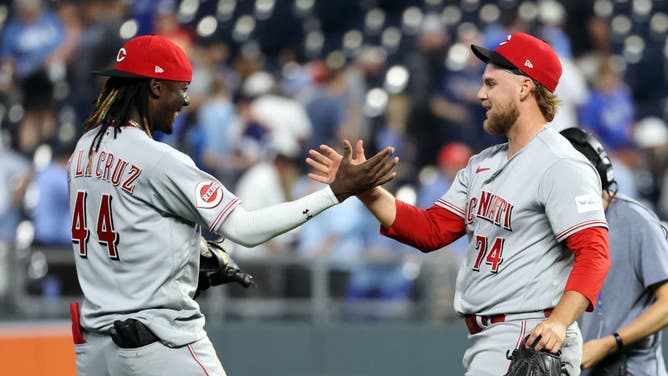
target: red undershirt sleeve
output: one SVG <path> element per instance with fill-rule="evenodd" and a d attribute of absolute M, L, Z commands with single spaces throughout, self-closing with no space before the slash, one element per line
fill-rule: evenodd
<path fill-rule="evenodd" d="M 607 229 L 603 227 L 594 227 L 582 230 L 573 234 L 566 239 L 566 244 L 575 256 L 574 264 L 566 285 L 565 291 L 576 291 L 584 295 L 591 302 L 587 310 L 589 312 L 593 311 L 601 288 L 602 288 L 606 275 L 610 266 L 609 244 L 608 242 Z"/>
<path fill-rule="evenodd" d="M 425 210 L 395 199 L 396 211 L 396 218 L 392 225 L 388 228 L 381 227 L 380 232 L 383 235 L 414 247 L 425 253 L 439 249 L 447 245 L 456 240 L 465 234 L 465 222 L 463 218 L 439 206 L 435 205 Z"/>

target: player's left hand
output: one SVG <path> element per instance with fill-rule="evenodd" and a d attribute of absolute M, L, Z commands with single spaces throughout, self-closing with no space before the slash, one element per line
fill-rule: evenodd
<path fill-rule="evenodd" d="M 535 350 L 538 351 L 544 350 L 553 353 L 557 353 L 560 349 L 565 339 L 566 333 L 566 327 L 560 322 L 550 317 L 536 326 L 531 332 L 527 341 L 526 342 L 528 346 L 535 343 Z"/>
<path fill-rule="evenodd" d="M 590 368 L 594 366 L 603 360 L 611 351 L 609 340 L 607 337 L 591 340 L 587 342 L 583 345 L 583 351 L 581 365 L 582 369 Z M 614 346 L 613 349 L 616 349 L 616 342 L 613 342 Z"/>
<path fill-rule="evenodd" d="M 255 283 L 253 279 L 252 275 L 241 270 L 237 264 L 223 248 L 222 244 L 222 240 L 218 241 L 207 240 L 200 238 L 200 268 L 197 289 L 194 298 L 198 296 L 200 292 L 205 290 L 212 286 L 230 283 L 239 283 L 243 288 L 255 287 Z"/>

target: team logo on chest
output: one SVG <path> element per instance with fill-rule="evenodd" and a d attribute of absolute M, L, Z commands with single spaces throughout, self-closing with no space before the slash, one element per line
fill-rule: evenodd
<path fill-rule="evenodd" d="M 219 205 L 223 198 L 223 192 L 221 187 L 217 182 L 209 180 L 199 182 L 196 186 L 196 203 L 198 208 L 210 209 L 215 207 Z"/>
<path fill-rule="evenodd" d="M 467 222 L 468 224 L 472 223 L 475 217 L 483 219 L 488 221 L 507 230 L 512 231 L 512 217 L 513 205 L 505 199 L 493 193 L 485 191 L 481 191 L 480 196 L 471 198 L 467 209 Z"/>

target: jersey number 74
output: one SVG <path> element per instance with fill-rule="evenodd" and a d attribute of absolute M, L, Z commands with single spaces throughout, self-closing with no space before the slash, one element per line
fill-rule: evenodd
<path fill-rule="evenodd" d="M 119 259 L 117 247 L 120 236 L 114 229 L 112 210 L 111 204 L 112 196 L 107 194 L 102 194 L 97 212 L 97 219 L 96 232 L 98 243 L 102 245 L 106 245 L 109 257 L 115 260 Z M 84 258 L 87 258 L 88 252 L 87 246 L 91 234 L 86 221 L 87 216 L 86 212 L 87 208 L 86 204 L 88 195 L 86 191 L 78 191 L 76 197 L 72 219 L 72 223 L 71 230 L 73 243 L 79 245 L 79 255 Z"/>

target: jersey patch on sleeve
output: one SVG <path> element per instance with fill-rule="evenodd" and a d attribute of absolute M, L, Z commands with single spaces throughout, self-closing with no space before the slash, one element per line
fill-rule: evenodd
<path fill-rule="evenodd" d="M 196 205 L 198 208 L 209 209 L 213 208 L 217 206 L 222 202 L 223 196 L 223 191 L 221 187 L 217 182 L 209 180 L 199 182 L 196 186 L 196 190 L 195 194 L 196 198 Z"/>
<path fill-rule="evenodd" d="M 600 196 L 593 195 L 589 194 L 591 195 L 586 195 L 576 196 L 575 199 L 576 206 L 578 213 L 582 213 L 599 210 L 603 210 L 602 204 L 602 200 Z"/>

